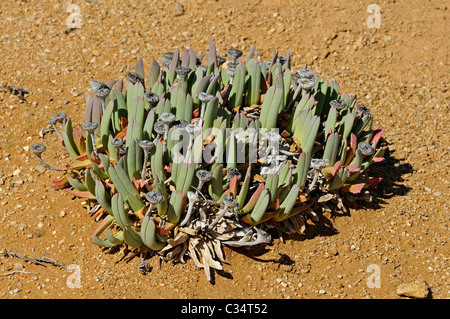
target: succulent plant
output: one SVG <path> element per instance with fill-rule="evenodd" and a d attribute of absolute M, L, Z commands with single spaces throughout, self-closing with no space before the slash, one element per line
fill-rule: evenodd
<path fill-rule="evenodd" d="M 144 257 L 148 252 L 166 260 L 184 262 L 187 255 L 210 277 L 210 269 L 222 269 L 223 256 L 222 245 L 235 247 L 269 243 L 271 228 L 286 233 L 304 233 L 307 219 L 316 222 L 324 207 L 341 207 L 346 194 L 361 194 L 376 186 L 381 179 L 367 175 L 370 164 L 383 160 L 383 151 L 378 144 L 384 128 L 374 130 L 372 115 L 366 106 L 356 105 L 356 97 L 339 92 L 338 82 L 321 78 L 305 66 L 294 73 L 291 69 L 290 54 L 282 57 L 276 53 L 270 62 L 260 62 L 254 47 L 245 61 L 237 62 L 243 53 L 235 49 L 226 50 L 231 61 L 223 65 L 225 59 L 217 56 L 215 45 L 211 40 L 206 65 L 200 64 L 204 55 L 197 55 L 193 49 L 164 53 L 162 66 L 154 60 L 146 79 L 142 60 L 138 61 L 134 70 L 126 75 L 126 81 L 90 82 L 94 92 L 87 99 L 84 125 L 73 127 L 70 119 L 63 117 L 63 143 L 73 161 L 65 170 L 66 174 L 51 185 L 87 200 L 88 208 L 100 222 L 91 239 L 93 243 L 106 248 L 121 247 L 132 256 L 141 255 L 141 272 L 145 267 Z M 45 147 L 33 146 L 31 150 L 39 157 Z"/>

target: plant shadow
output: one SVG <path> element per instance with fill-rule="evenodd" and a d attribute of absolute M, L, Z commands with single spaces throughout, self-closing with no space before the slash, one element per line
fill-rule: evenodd
<path fill-rule="evenodd" d="M 380 141 L 380 145 L 385 148 L 384 156 L 385 160 L 381 162 L 371 164 L 367 171 L 369 176 L 381 177 L 382 179 L 377 188 L 370 190 L 372 201 L 362 200 L 357 200 L 354 205 L 349 206 L 356 209 L 363 208 L 376 210 L 382 208 L 387 202 L 387 200 L 397 196 L 404 196 L 412 189 L 405 185 L 403 176 L 414 172 L 413 166 L 409 163 L 406 163 L 404 158 L 397 158 L 392 154 L 396 152 L 389 149 L 389 144 L 386 140 L 382 139 Z"/>
<path fill-rule="evenodd" d="M 380 139 L 380 146 L 385 149 L 384 156 L 385 160 L 381 162 L 371 164 L 367 172 L 369 176 L 379 177 L 383 178 L 376 189 L 369 189 L 371 199 L 368 200 L 362 196 L 353 201 L 349 201 L 343 196 L 344 205 L 348 208 L 357 209 L 368 209 L 377 210 L 383 208 L 387 201 L 395 196 L 404 196 L 412 189 L 405 185 L 403 176 L 414 172 L 412 165 L 405 162 L 405 159 L 394 157 L 394 151 L 389 149 L 389 144 L 385 139 Z M 333 219 L 343 216 L 352 216 L 347 208 L 347 212 L 343 213 L 318 214 L 319 220 L 314 223 L 306 221 L 306 228 L 303 234 L 296 233 L 287 235 L 275 231 L 271 232 L 272 238 L 287 241 L 302 241 L 319 237 L 334 236 L 340 232 L 333 224 Z M 287 260 L 288 256 L 281 254 L 279 259 L 261 259 L 260 257 L 270 250 L 264 245 L 259 245 L 246 248 L 232 248 L 237 251 L 258 262 L 270 262 L 282 264 Z"/>

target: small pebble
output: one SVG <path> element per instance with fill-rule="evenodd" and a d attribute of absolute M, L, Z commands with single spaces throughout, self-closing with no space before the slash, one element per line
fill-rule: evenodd
<path fill-rule="evenodd" d="M 176 3 L 174 7 L 173 15 L 176 16 L 180 16 L 184 14 L 184 9 L 182 5 L 183 4 L 177 3 Z"/>

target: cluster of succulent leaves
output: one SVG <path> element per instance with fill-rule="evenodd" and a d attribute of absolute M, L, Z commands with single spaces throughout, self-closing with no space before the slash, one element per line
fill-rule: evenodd
<path fill-rule="evenodd" d="M 73 161 L 62 178 L 53 182 L 53 187 L 63 189 L 76 196 L 89 199 L 99 204 L 103 218 L 92 237 L 94 243 L 107 248 L 125 244 L 133 248 L 147 247 L 156 251 L 163 249 L 182 225 L 189 226 L 189 218 L 199 218 L 191 211 L 193 205 L 214 202 L 218 209 L 209 213 L 224 218 L 219 212 L 232 209 L 234 222 L 255 226 L 260 224 L 282 222 L 302 212 L 313 204 L 312 194 L 359 193 L 369 187 L 375 187 L 381 179 L 367 176 L 367 170 L 371 163 L 382 160 L 382 150 L 376 148 L 384 129 L 374 130 L 372 115 L 366 107 L 356 104 L 356 97 L 340 92 L 337 81 L 323 79 L 306 67 L 293 72 L 289 53 L 282 57 L 275 53 L 270 62 L 260 62 L 254 47 L 245 59 L 239 50 L 227 50 L 228 60 L 217 55 L 215 45 L 211 40 L 208 54 L 197 55 L 192 48 L 166 53 L 161 59 L 161 64 L 154 60 L 147 74 L 140 59 L 133 72 L 128 73 L 126 79 L 104 83 L 99 81 L 90 82 L 95 93 L 87 97 L 84 126 L 74 126 L 70 118 L 63 121 L 62 141 Z M 263 171 L 265 160 L 251 161 L 248 153 L 244 162 L 238 161 L 236 136 L 208 134 L 214 128 L 222 131 L 251 129 L 278 130 L 277 140 L 284 151 L 276 171 Z M 180 160 L 172 150 L 177 141 L 170 138 L 177 130 L 186 131 L 193 137 L 186 158 Z M 202 152 L 207 149 L 212 150 L 216 157 L 209 161 L 202 161 Z M 213 229 L 214 223 L 205 226 Z"/>

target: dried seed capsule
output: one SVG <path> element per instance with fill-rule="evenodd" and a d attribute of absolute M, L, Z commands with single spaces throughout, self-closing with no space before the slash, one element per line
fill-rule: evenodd
<path fill-rule="evenodd" d="M 241 50 L 237 49 L 227 49 L 226 52 L 228 56 L 231 60 L 235 61 L 240 57 L 244 54 L 243 53 Z"/>
<path fill-rule="evenodd" d="M 227 61 L 226 60 L 225 58 L 221 56 L 217 56 L 217 65 L 220 66 Z"/>
<path fill-rule="evenodd" d="M 166 54 L 165 52 L 161 58 L 162 62 L 167 65 L 169 65 L 173 59 L 174 53 L 175 52 L 166 52 Z"/>
<path fill-rule="evenodd" d="M 313 79 L 314 75 L 314 74 L 311 70 L 307 68 L 307 65 L 305 65 L 305 68 L 301 69 L 298 70 L 297 73 L 300 78 L 302 78 Z"/>
<path fill-rule="evenodd" d="M 47 150 L 46 146 L 42 144 L 34 144 L 29 147 L 30 151 L 34 153 L 37 156 L 41 156 L 41 154 Z"/>
<path fill-rule="evenodd" d="M 212 178 L 212 173 L 206 170 L 201 170 L 203 169 L 196 171 L 196 175 L 199 180 L 200 181 L 204 183 L 210 181 Z"/>
<path fill-rule="evenodd" d="M 282 66 L 285 62 L 286 64 L 287 59 L 283 57 L 279 56 L 277 58 L 277 62 L 281 64 Z"/>
<path fill-rule="evenodd" d="M 358 145 L 358 149 L 360 150 L 363 155 L 368 156 L 373 154 L 373 148 L 369 143 L 365 142 L 360 142 Z"/>
<path fill-rule="evenodd" d="M 124 143 L 124 140 L 122 138 L 118 137 L 111 139 L 111 144 L 115 147 L 116 151 L 116 161 L 120 161 L 119 160 L 121 153 L 121 148 Z"/>
<path fill-rule="evenodd" d="M 164 199 L 163 195 L 158 191 L 151 191 L 147 193 L 146 192 L 145 198 L 152 204 L 157 204 L 161 203 Z"/>
<path fill-rule="evenodd" d="M 145 179 L 147 163 L 148 159 L 149 151 L 154 147 L 154 143 L 150 141 L 146 140 L 142 140 L 139 142 L 139 146 L 142 148 L 144 152 L 144 156 L 143 165 L 141 172 L 141 180 L 143 180 Z"/>
<path fill-rule="evenodd" d="M 94 91 L 94 94 L 99 98 L 102 100 L 106 99 L 110 93 L 112 91 L 107 87 L 103 87 Z"/>
<path fill-rule="evenodd" d="M 218 222 L 228 211 L 229 208 L 234 208 L 239 206 L 239 205 L 238 201 L 231 196 L 230 195 L 226 195 L 223 197 L 223 201 L 225 206 L 224 208 L 219 214 L 208 226 L 209 229 L 212 229 Z"/>
<path fill-rule="evenodd" d="M 150 265 L 147 261 L 141 260 L 141 261 L 138 267 L 138 271 L 142 274 L 145 275 L 151 270 L 151 266 Z"/>
<path fill-rule="evenodd" d="M 306 192 L 308 195 L 315 187 L 316 183 L 317 183 L 320 172 L 320 170 L 328 166 L 329 164 L 329 160 L 327 159 L 312 159 L 311 162 L 311 166 L 314 170 L 314 174 L 313 179 Z"/>
<path fill-rule="evenodd" d="M 189 202 L 187 212 L 185 217 L 180 224 L 180 226 L 183 226 L 188 223 L 191 217 L 194 204 L 200 201 L 201 199 L 200 195 L 199 197 L 195 192 L 188 191 L 187 194 L 187 195 Z"/>
<path fill-rule="evenodd" d="M 150 204 L 145 216 L 149 216 L 150 213 L 153 208 L 154 205 L 161 203 L 164 199 L 163 195 L 160 192 L 156 191 L 151 191 L 147 193 L 146 193 L 145 197 L 149 202 Z"/>
<path fill-rule="evenodd" d="M 315 170 L 320 170 L 328 166 L 329 164 L 329 160 L 327 159 L 312 159 L 311 162 L 311 167 Z"/>
<path fill-rule="evenodd" d="M 67 117 L 67 113 L 65 112 L 61 112 L 56 114 L 53 116 L 53 119 L 57 122 L 62 123 L 65 118 Z"/>
<path fill-rule="evenodd" d="M 175 71 L 178 75 L 183 81 L 186 80 L 187 76 L 191 71 L 191 68 L 182 66 L 178 66 L 175 70 Z"/>
<path fill-rule="evenodd" d="M 91 81 L 90 80 L 90 84 L 92 88 L 94 91 L 94 92 L 99 89 L 106 87 L 108 86 L 103 82 L 95 80 Z"/>
<path fill-rule="evenodd" d="M 227 170 L 227 176 L 229 181 L 235 177 L 237 177 L 238 182 L 241 178 L 241 174 L 237 168 L 233 167 L 229 167 Z"/>
<path fill-rule="evenodd" d="M 61 170 L 61 168 L 51 166 L 44 162 L 41 156 L 43 152 L 45 152 L 47 148 L 46 147 L 45 145 L 41 144 L 34 144 L 30 146 L 30 151 L 33 152 L 38 159 L 41 164 L 47 169 L 56 170 Z"/>
<path fill-rule="evenodd" d="M 347 103 L 343 100 L 339 99 L 334 100 L 330 101 L 330 106 L 333 106 L 339 111 L 347 107 Z"/>
<path fill-rule="evenodd" d="M 91 136 L 92 143 L 94 155 L 97 157 L 98 157 L 98 152 L 95 140 L 94 132 L 98 127 L 98 123 L 94 122 L 89 122 L 91 123 L 86 123 L 83 125 L 83 129 L 88 132 Z"/>
<path fill-rule="evenodd" d="M 63 138 L 59 132 L 57 127 L 56 125 L 57 121 L 54 115 L 53 117 L 48 120 L 47 121 L 46 123 L 52 126 L 53 129 L 56 133 L 58 137 L 62 142 L 63 140 Z"/>
<path fill-rule="evenodd" d="M 237 200 L 230 195 L 226 195 L 223 197 L 223 201 L 226 207 L 229 208 L 233 208 L 239 206 L 239 204 Z"/>
<path fill-rule="evenodd" d="M 176 120 L 176 116 L 174 114 L 170 113 L 161 113 L 159 116 L 158 120 L 164 123 L 165 125 L 169 125 Z"/>
<path fill-rule="evenodd" d="M 187 124 L 185 128 L 186 131 L 194 138 L 199 135 L 201 134 L 202 129 L 199 125 L 193 124 Z"/>
<path fill-rule="evenodd" d="M 119 147 L 123 145 L 124 141 L 121 137 L 116 137 L 111 140 L 111 144 L 115 147 Z"/>
<path fill-rule="evenodd" d="M 94 91 L 94 93 L 101 101 L 102 107 L 102 111 L 104 112 L 106 107 L 105 104 L 106 99 L 109 95 L 111 91 L 107 86 L 100 88 Z"/>
<path fill-rule="evenodd" d="M 154 147 L 154 143 L 148 140 L 141 140 L 139 143 L 139 145 L 143 150 L 148 152 L 150 150 Z"/>
<path fill-rule="evenodd" d="M 137 83 L 138 82 L 142 82 L 140 83 L 144 84 L 144 80 L 138 73 L 134 72 L 130 72 L 127 74 L 127 78 L 133 85 Z"/>
<path fill-rule="evenodd" d="M 159 121 L 157 121 L 154 125 L 154 129 L 157 134 L 162 135 L 166 132 L 165 131 L 166 126 L 163 122 Z"/>
<path fill-rule="evenodd" d="M 316 83 L 312 80 L 307 78 L 300 78 L 298 81 L 298 86 L 304 90 L 308 90 L 314 88 L 315 84 Z"/>
<path fill-rule="evenodd" d="M 83 125 L 83 129 L 89 133 L 89 134 L 93 134 L 98 127 L 98 123 L 94 122 L 88 122 L 90 123 L 86 123 Z"/>
<path fill-rule="evenodd" d="M 371 112 L 370 111 L 367 107 L 361 104 L 357 106 L 357 111 L 360 115 L 361 116 L 371 116 Z"/>
<path fill-rule="evenodd" d="M 202 101 L 203 103 L 207 103 L 214 98 L 214 96 L 205 92 L 199 92 L 197 96 L 201 102 Z"/>
<path fill-rule="evenodd" d="M 159 97 L 157 94 L 150 91 L 145 93 L 144 94 L 144 99 L 149 103 L 151 107 L 153 107 L 158 103 L 160 98 Z"/>

